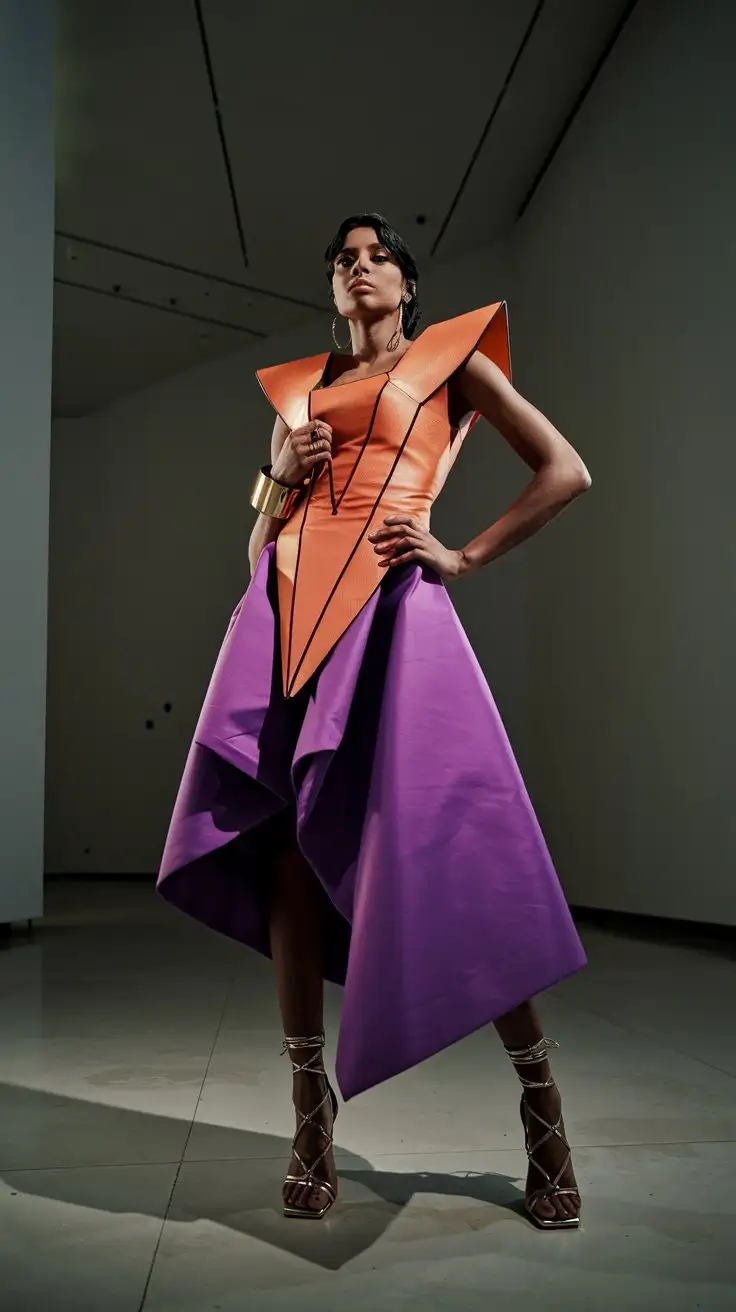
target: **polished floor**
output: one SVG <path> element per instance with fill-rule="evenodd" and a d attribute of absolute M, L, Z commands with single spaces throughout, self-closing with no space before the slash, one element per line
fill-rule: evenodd
<path fill-rule="evenodd" d="M 145 883 L 56 883 L 47 888 L 47 916 L 30 942 L 18 937 L 0 948 L 0 1305 L 4 1312 L 266 1312 L 471 1311 L 523 1308 L 689 1312 L 736 1306 L 736 963 L 729 947 L 666 943 L 584 929 L 591 965 L 544 999 L 546 1030 L 562 1044 L 555 1063 L 585 1202 L 584 1225 L 576 1234 L 539 1234 L 518 1211 L 524 1171 L 515 1079 L 491 1031 L 482 1031 L 436 1059 L 343 1107 L 336 1127 L 341 1199 L 325 1224 L 285 1221 L 277 1205 L 294 1121 L 269 963 L 209 933 L 161 903 Z M 340 997 L 336 989 L 328 997 L 328 1028 L 334 1040 Z"/>

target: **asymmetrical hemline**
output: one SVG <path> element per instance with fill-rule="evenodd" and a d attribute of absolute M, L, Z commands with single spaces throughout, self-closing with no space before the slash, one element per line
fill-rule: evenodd
<path fill-rule="evenodd" d="M 248 589 L 231 619 L 194 734 L 168 836 L 158 881 L 162 898 L 223 934 L 270 956 L 268 933 L 269 886 L 273 875 L 273 824 L 289 812 L 300 847 L 322 888 L 324 977 L 345 987 L 335 1070 L 342 1095 L 347 1099 L 415 1065 L 581 968 L 586 958 L 491 693 L 441 580 L 432 571 L 410 565 L 389 571 L 307 684 L 292 698 L 283 694 L 276 553 L 273 543 L 263 551 Z"/>

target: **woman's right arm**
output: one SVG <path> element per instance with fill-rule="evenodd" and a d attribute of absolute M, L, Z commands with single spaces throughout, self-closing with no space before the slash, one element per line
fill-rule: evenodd
<path fill-rule="evenodd" d="M 332 427 L 321 421 L 314 421 L 292 432 L 278 415 L 271 436 L 271 475 L 274 480 L 286 486 L 299 486 L 308 476 L 316 464 L 331 459 Z M 251 575 L 265 546 L 276 539 L 287 520 L 259 514 L 250 537 L 248 553 Z"/>

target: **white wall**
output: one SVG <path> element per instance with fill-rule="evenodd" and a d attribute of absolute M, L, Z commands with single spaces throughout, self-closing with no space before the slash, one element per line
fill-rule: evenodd
<path fill-rule="evenodd" d="M 641 0 L 512 241 L 428 272 L 422 285 L 428 321 L 505 296 L 510 300 L 515 381 L 574 442 L 594 475 L 593 490 L 539 536 L 455 589 L 454 599 L 494 689 L 569 897 L 579 904 L 736 924 L 736 832 L 731 793 L 734 747 L 734 435 L 727 355 L 732 342 L 734 183 L 732 162 L 734 10 L 728 3 Z M 247 582 L 248 495 L 255 468 L 265 459 L 272 417 L 252 375 L 255 366 L 329 348 L 329 321 L 318 317 L 297 332 L 152 388 L 86 420 L 57 423 L 53 439 L 52 551 L 47 868 L 53 871 L 154 872 L 188 743 L 227 619 Z M 481 425 L 465 448 L 433 519 L 436 533 L 451 544 L 467 541 L 506 508 L 528 477 L 525 467 Z"/>
<path fill-rule="evenodd" d="M 0 8 L 0 260 L 0 617 L 0 923 L 40 916 L 42 908 L 48 531 L 53 225 L 52 14 L 51 0 L 40 0 L 32 7 L 20 0 L 11 0 Z"/>
<path fill-rule="evenodd" d="M 267 459 L 273 416 L 253 375 L 255 367 L 330 348 L 330 318 L 319 316 L 285 338 L 273 339 L 128 398 L 86 419 L 58 421 L 54 426 L 51 533 L 47 868 L 50 872 L 136 873 L 156 870 L 185 754 L 217 652 L 231 612 L 248 583 L 247 542 L 254 518 L 248 497 L 257 467 Z M 524 548 L 459 586 L 453 597 L 490 676 L 500 706 L 521 756 L 526 702 L 526 612 L 524 602 Z M 478 425 L 465 447 L 435 515 L 434 530 L 453 545 L 462 545 L 505 510 L 529 477 L 526 467 L 486 425 Z M 422 279 L 422 297 L 428 322 L 505 297 L 507 290 L 504 250 L 475 253 Z"/>
<path fill-rule="evenodd" d="M 517 379 L 560 423 L 584 456 L 594 479 L 592 491 L 546 535 L 532 574 L 533 653 L 530 713 L 535 726 L 528 776 L 571 899 L 587 905 L 736 924 L 736 809 L 733 798 L 736 727 L 735 538 L 736 439 L 733 388 L 736 197 L 734 162 L 736 7 L 724 0 L 660 4 L 641 1 L 514 238 L 513 322 Z"/>

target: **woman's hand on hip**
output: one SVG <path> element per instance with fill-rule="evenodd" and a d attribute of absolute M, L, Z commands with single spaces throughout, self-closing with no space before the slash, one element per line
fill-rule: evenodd
<path fill-rule="evenodd" d="M 289 432 L 272 466 L 271 477 L 277 482 L 285 486 L 296 487 L 303 483 L 317 464 L 332 460 L 332 427 L 321 420 L 315 420 Z"/>
<path fill-rule="evenodd" d="M 412 517 L 399 514 L 386 516 L 383 522 L 384 527 L 367 534 L 368 538 L 373 544 L 381 566 L 390 567 L 414 562 L 429 566 L 444 579 L 454 579 L 468 572 L 470 564 L 462 551 L 447 548 L 434 537 Z"/>

